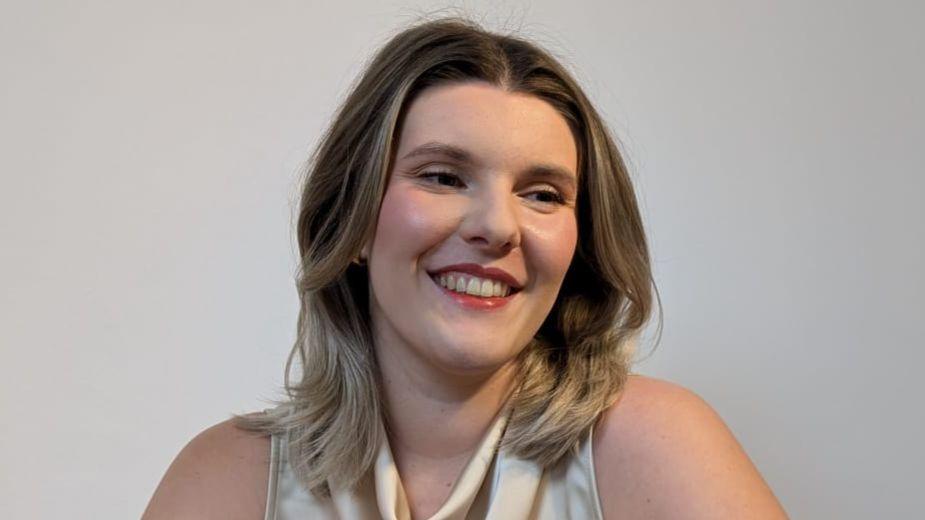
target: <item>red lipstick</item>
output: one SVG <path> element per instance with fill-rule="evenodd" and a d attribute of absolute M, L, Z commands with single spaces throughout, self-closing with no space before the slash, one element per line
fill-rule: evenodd
<path fill-rule="evenodd" d="M 474 310 L 487 311 L 499 309 L 508 304 L 513 298 L 517 297 L 517 292 L 513 291 L 505 297 L 479 297 L 464 293 L 454 291 L 440 285 L 438 279 L 431 275 L 431 279 L 439 291 L 465 308 Z"/>

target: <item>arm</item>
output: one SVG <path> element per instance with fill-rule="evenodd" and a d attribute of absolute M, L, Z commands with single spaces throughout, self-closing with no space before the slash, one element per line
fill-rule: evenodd
<path fill-rule="evenodd" d="M 716 412 L 697 395 L 677 385 L 645 376 L 630 376 L 619 401 L 604 413 L 596 428 L 594 440 L 595 468 L 604 517 L 608 520 L 628 518 L 699 519 L 716 518 L 759 519 L 786 519 L 787 515 L 769 487 L 731 432 Z"/>
<path fill-rule="evenodd" d="M 183 448 L 168 469 L 156 490 L 143 515 L 141 520 L 180 519 L 238 519 L 258 520 L 264 518 L 269 468 L 269 438 L 242 431 L 231 424 L 230 420 L 218 424 L 200 433 Z"/>

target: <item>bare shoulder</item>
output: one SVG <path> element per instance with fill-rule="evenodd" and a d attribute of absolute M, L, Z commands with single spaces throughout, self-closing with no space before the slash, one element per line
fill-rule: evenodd
<path fill-rule="evenodd" d="M 263 519 L 265 510 L 269 468 L 270 437 L 238 429 L 230 419 L 203 431 L 191 440 L 178 454 L 166 472 L 156 490 L 143 516 L 143 520 L 174 519 Z"/>
<path fill-rule="evenodd" d="M 683 519 L 716 518 L 765 519 L 788 518 L 771 490 L 721 417 L 699 396 L 679 385 L 647 376 L 630 375 L 618 401 L 603 414 L 595 429 L 593 452 L 598 489 L 605 518 L 609 520 L 628 518 L 660 518 Z"/>

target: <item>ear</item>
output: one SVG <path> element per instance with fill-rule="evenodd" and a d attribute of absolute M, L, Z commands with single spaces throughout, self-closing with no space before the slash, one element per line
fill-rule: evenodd
<path fill-rule="evenodd" d="M 366 264 L 369 256 L 369 248 L 365 243 L 360 253 L 352 261 L 353 263 L 361 266 Z"/>

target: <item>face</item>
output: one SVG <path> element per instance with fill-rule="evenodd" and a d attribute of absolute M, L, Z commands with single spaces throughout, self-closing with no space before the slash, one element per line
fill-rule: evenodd
<path fill-rule="evenodd" d="M 432 87 L 424 91 L 410 104 L 398 141 L 397 152 L 381 206 L 374 240 L 367 248 L 369 270 L 370 306 L 377 352 L 382 362 L 434 368 L 444 373 L 460 375 L 489 373 L 509 364 L 534 336 L 553 306 L 576 248 L 577 153 L 575 140 L 565 119 L 549 104 L 534 96 L 508 92 L 481 81 Z M 507 297 L 464 296 L 440 286 L 433 273 L 459 263 L 503 270 L 518 289 Z M 472 274 L 463 267 L 451 269 L 469 290 Z M 480 278 L 500 279 L 496 272 Z"/>

